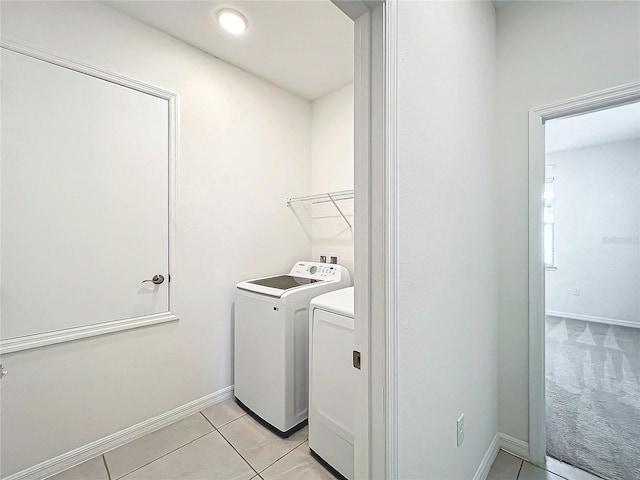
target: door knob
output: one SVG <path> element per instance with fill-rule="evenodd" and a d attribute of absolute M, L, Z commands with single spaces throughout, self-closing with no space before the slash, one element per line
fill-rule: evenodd
<path fill-rule="evenodd" d="M 4 369 L 2 364 L 0 364 L 0 380 L 4 379 L 7 375 L 8 373 L 8 371 Z"/>
<path fill-rule="evenodd" d="M 159 274 L 152 276 L 152 279 L 148 279 L 143 281 L 142 283 L 149 282 L 151 282 L 157 285 L 162 284 L 164 281 L 164 276 Z"/>

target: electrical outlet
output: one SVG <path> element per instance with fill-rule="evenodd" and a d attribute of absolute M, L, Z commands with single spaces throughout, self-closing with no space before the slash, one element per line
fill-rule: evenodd
<path fill-rule="evenodd" d="M 457 446 L 460 447 L 464 440 L 464 414 L 462 414 L 458 419 L 456 423 L 457 437 Z"/>
<path fill-rule="evenodd" d="M 573 290 L 573 295 L 578 296 L 580 296 L 580 288 L 576 287 L 574 287 Z"/>
<path fill-rule="evenodd" d="M 338 256 L 336 255 L 331 255 L 330 258 L 330 262 L 328 263 L 334 264 L 338 264 Z"/>
<path fill-rule="evenodd" d="M 327 263 L 327 256 L 325 255 L 320 255 L 320 262 L 323 263 Z"/>

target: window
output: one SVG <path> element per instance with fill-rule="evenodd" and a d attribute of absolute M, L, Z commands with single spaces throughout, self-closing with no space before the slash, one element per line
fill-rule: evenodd
<path fill-rule="evenodd" d="M 546 268 L 555 268 L 554 234 L 554 178 L 545 178 L 544 203 L 544 260 Z"/>

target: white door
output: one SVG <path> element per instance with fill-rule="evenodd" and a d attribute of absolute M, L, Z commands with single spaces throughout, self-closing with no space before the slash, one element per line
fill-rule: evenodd
<path fill-rule="evenodd" d="M 168 101 L 130 88 L 18 53 L 2 49 L 2 104 L 1 127 L 2 142 L 1 213 L 2 242 L 1 256 L 2 294 L 1 302 L 2 340 L 11 338 L 164 312 L 169 310 L 169 166 Z M 165 280 L 161 283 L 141 282 L 161 274 Z"/>

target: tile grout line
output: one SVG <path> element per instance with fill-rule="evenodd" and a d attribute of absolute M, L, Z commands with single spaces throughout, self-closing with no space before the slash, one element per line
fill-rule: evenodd
<path fill-rule="evenodd" d="M 524 461 L 523 460 L 519 460 L 521 461 L 521 465 L 520 466 L 515 480 L 519 480 L 520 476 L 524 463 Z"/>
<path fill-rule="evenodd" d="M 218 429 L 209 419 L 209 418 L 201 411 L 198 412 L 204 417 L 205 421 L 206 421 L 213 427 L 215 431 L 218 431 Z"/>
<path fill-rule="evenodd" d="M 103 461 L 104 465 L 107 472 L 108 478 L 109 480 L 113 480 L 107 464 L 106 458 L 104 454 L 102 456 L 101 454 Z"/>
<path fill-rule="evenodd" d="M 248 414 L 244 413 L 238 417 L 231 420 L 217 427 L 216 427 L 202 411 L 198 411 L 207 421 L 212 427 L 219 431 L 219 429 L 234 422 Z"/>
<path fill-rule="evenodd" d="M 553 457 L 548 456 L 548 458 L 552 458 L 557 461 L 571 468 L 573 468 L 594 476 L 598 479 L 601 480 L 609 480 L 604 477 L 600 477 L 600 476 L 591 472 L 575 466 L 565 462 L 561 460 L 556 459 Z M 545 468 L 543 469 L 547 471 L 566 480 L 572 480 L 567 477 L 566 477 L 561 474 L 549 469 L 550 468 Z"/>
<path fill-rule="evenodd" d="M 304 443 L 308 441 L 308 438 L 304 439 L 289 450 L 280 457 L 260 471 L 257 471 L 239 451 L 235 447 L 225 436 L 223 432 L 219 428 L 218 431 L 227 442 L 243 459 L 254 471 L 261 478 L 260 474 L 286 456 L 292 452 Z M 248 414 L 244 413 L 243 415 L 220 426 L 221 428 L 234 422 L 246 416 Z M 201 412 L 200 413 L 211 423 L 207 417 Z"/>
<path fill-rule="evenodd" d="M 219 427 L 217 428 L 221 428 L 234 422 L 246 416 L 247 414 L 248 413 L 243 413 L 243 414 L 236 418 L 225 423 Z"/>
<path fill-rule="evenodd" d="M 560 475 L 560 474 L 548 469 L 549 468 L 544 468 L 543 470 L 561 478 L 564 480 L 570 480 L 562 475 Z"/>
<path fill-rule="evenodd" d="M 286 456 L 293 452 L 293 451 L 304 443 L 308 441 L 308 438 L 303 440 L 299 443 L 292 447 L 292 449 L 287 452 L 260 471 L 257 471 L 250 463 L 235 447 L 226 437 L 220 429 L 246 416 L 248 414 L 245 412 L 240 416 L 218 427 L 216 427 L 206 415 L 202 411 L 198 412 L 203 416 L 208 423 L 216 430 L 233 449 L 250 467 L 254 471 L 258 477 L 262 479 L 262 477 L 260 474 Z"/>
<path fill-rule="evenodd" d="M 111 480 L 118 480 L 127 476 L 134 472 L 139 470 L 165 457 L 170 454 L 175 452 L 180 449 L 212 433 L 217 432 L 214 426 L 214 430 L 206 433 L 178 447 L 168 452 L 153 460 L 148 462 L 143 465 L 132 470 L 117 478 Z"/>
<path fill-rule="evenodd" d="M 284 458 L 305 442 L 309 439 L 308 438 L 303 440 L 292 448 L 286 453 L 259 471 L 254 468 L 247 459 L 242 456 L 242 455 L 224 435 L 219 429 L 218 431 L 227 442 L 236 452 L 251 468 L 259 476 L 257 477 L 263 478 L 260 474 L 264 472 L 265 470 Z M 221 426 L 226 426 L 247 415 L 246 413 L 239 417 L 226 423 Z"/>
<path fill-rule="evenodd" d="M 309 440 L 305 438 L 305 440 L 298 444 L 290 450 L 288 451 L 284 454 L 259 472 L 260 473 L 262 473 L 275 464 L 291 453 L 296 449 Z"/>
<path fill-rule="evenodd" d="M 249 462 L 235 447 L 225 436 L 219 429 L 218 432 L 222 437 L 231 447 L 245 462 L 256 474 L 259 478 L 260 477 L 259 473 Z M 232 423 L 234 421 L 226 423 L 225 425 Z"/>

